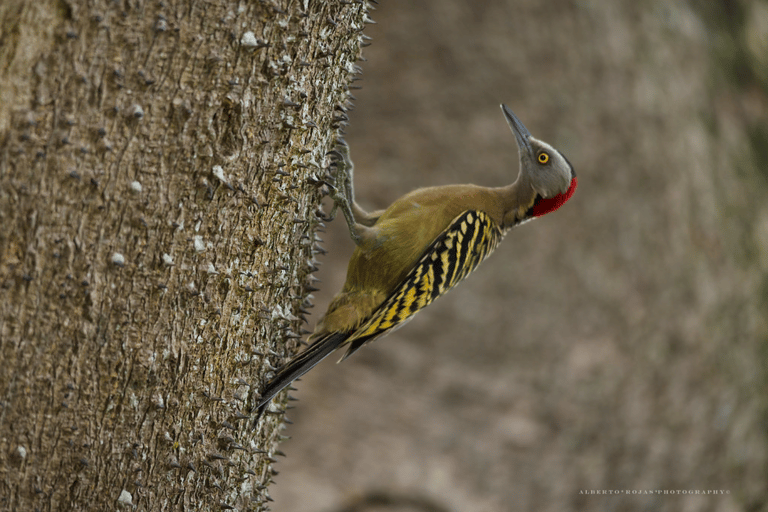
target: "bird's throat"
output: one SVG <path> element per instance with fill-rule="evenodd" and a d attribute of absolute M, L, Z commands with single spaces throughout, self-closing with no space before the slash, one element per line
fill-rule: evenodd
<path fill-rule="evenodd" d="M 558 194 L 550 198 L 544 198 L 539 195 L 537 195 L 533 205 L 527 213 L 532 217 L 539 217 L 556 210 L 569 200 L 574 193 L 577 187 L 577 178 L 574 176 L 568 189 L 566 192 Z"/>

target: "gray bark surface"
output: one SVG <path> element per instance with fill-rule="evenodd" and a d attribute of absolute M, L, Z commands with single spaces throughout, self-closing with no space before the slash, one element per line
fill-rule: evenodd
<path fill-rule="evenodd" d="M 0 510 L 204 510 L 265 508 L 282 416 L 269 414 L 254 433 L 247 418 L 258 385 L 266 372 L 297 351 L 315 266 L 313 258 L 326 157 L 342 124 L 368 7 L 358 2 L 170 2 L 4 2 L 0 10 L 0 452 Z"/>

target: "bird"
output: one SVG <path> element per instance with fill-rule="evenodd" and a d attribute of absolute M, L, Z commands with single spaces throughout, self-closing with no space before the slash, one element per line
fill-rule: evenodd
<path fill-rule="evenodd" d="M 333 352 L 345 347 L 341 362 L 368 343 L 402 326 L 418 312 L 459 283 L 493 252 L 509 229 L 558 209 L 571 198 L 577 187 L 577 178 L 573 167 L 564 155 L 544 141 L 534 138 L 512 110 L 502 103 L 501 108 L 518 146 L 519 172 L 512 185 L 492 188 L 468 184 L 419 188 L 399 198 L 383 211 L 367 212 L 354 201 L 353 166 L 346 143 L 339 143 L 331 153 L 336 157 L 336 178 L 334 184 L 329 184 L 334 202 L 331 218 L 341 209 L 356 247 L 348 264 L 346 281 L 342 289 L 334 298 L 309 339 L 310 346 L 279 369 L 261 390 L 256 401 L 257 414 L 254 427 L 271 400 L 282 390 Z"/>

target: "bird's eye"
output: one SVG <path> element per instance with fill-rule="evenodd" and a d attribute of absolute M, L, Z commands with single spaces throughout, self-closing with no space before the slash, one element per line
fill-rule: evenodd
<path fill-rule="evenodd" d="M 549 161 L 549 157 L 548 153 L 544 152 L 542 152 L 538 155 L 537 159 L 540 164 L 545 164 Z"/>

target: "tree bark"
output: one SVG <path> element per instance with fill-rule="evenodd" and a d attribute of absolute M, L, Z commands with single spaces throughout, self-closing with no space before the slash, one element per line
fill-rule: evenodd
<path fill-rule="evenodd" d="M 297 351 L 312 282 L 315 230 L 321 223 L 320 203 L 327 156 L 342 124 L 367 15 L 365 2 L 244 2 L 163 0 L 36 2 L 13 0 L 0 7 L 0 399 L 0 508 L 8 510 L 157 510 L 266 509 L 281 416 L 270 413 L 254 432 L 248 417 L 262 375 Z"/>

